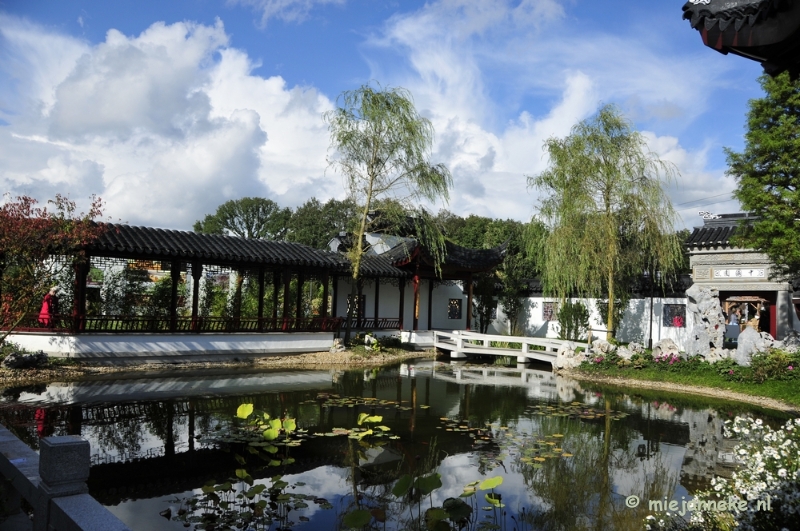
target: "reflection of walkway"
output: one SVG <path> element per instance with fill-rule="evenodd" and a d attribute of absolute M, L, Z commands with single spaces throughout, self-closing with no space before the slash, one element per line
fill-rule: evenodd
<path fill-rule="evenodd" d="M 120 379 L 98 380 L 51 384 L 41 393 L 21 391 L 17 402 L 24 404 L 73 404 L 127 400 L 152 400 L 226 394 L 241 394 L 271 391 L 317 390 L 332 386 L 332 374 L 328 371 L 281 371 L 279 372 L 248 374 L 223 374 L 213 377 L 207 375 L 199 376 L 164 377 L 158 378 L 131 380 Z"/>

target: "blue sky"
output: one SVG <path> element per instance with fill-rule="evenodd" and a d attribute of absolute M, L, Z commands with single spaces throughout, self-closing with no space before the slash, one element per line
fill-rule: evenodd
<path fill-rule="evenodd" d="M 131 223 L 186 229 L 225 200 L 248 196 L 267 196 L 282 205 L 296 207 L 314 195 L 321 200 L 344 197 L 343 181 L 327 164 L 329 137 L 321 114 L 335 107 L 337 95 L 370 81 L 411 90 L 418 110 L 431 120 L 437 133 L 431 160 L 448 164 L 456 181 L 448 207 L 452 212 L 528 220 L 536 211 L 538 192 L 527 188 L 526 178 L 548 167 L 541 145 L 546 138 L 565 136 L 576 122 L 592 115 L 603 103 L 616 103 L 644 135 L 651 149 L 676 165 L 681 174 L 668 190 L 687 227 L 701 223 L 696 211 L 734 212 L 739 205 L 729 197 L 736 183 L 725 175 L 724 146 L 741 149 L 748 100 L 760 96 L 758 64 L 709 50 L 681 16 L 682 1 L 636 2 L 629 0 L 451 0 L 412 1 L 350 0 L 116 0 L 0 0 L 0 180 L 4 191 L 46 199 L 59 192 L 83 202 L 93 193 L 106 200 L 105 215 Z"/>

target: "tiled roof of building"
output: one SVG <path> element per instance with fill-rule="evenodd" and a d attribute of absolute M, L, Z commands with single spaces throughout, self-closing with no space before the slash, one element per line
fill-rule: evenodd
<path fill-rule="evenodd" d="M 86 249 L 89 253 L 98 256 L 163 260 L 178 258 L 184 261 L 198 260 L 210 264 L 217 264 L 294 266 L 346 271 L 349 265 L 345 258 L 335 253 L 316 249 L 299 243 L 256 239 L 247 239 L 234 236 L 214 235 L 183 231 L 115 224 L 105 224 L 107 230 Z"/>
<path fill-rule="evenodd" d="M 730 240 L 739 225 L 755 218 L 751 215 L 746 213 L 737 213 L 735 214 L 725 214 L 718 216 L 713 219 L 705 219 L 703 227 L 695 227 L 693 231 L 685 243 L 685 246 L 690 248 L 694 247 L 698 248 L 709 247 L 723 247 L 730 246 Z"/>
<path fill-rule="evenodd" d="M 778 16 L 779 11 L 792 5 L 791 0 L 689 0 L 683 7 L 683 18 L 690 20 L 693 28 L 710 30 L 717 25 L 722 32 L 734 23 L 734 30 L 738 32 L 745 24 L 751 26 L 757 22 Z"/>

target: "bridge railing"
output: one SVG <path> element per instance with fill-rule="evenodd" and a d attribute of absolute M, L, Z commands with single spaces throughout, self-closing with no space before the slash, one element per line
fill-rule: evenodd
<path fill-rule="evenodd" d="M 87 480 L 89 476 L 90 458 L 89 442 L 75 436 L 49 437 L 40 440 L 40 453 L 36 453 L 4 427 L 0 425 L 0 475 L 5 478 L 4 485 L 7 490 L 3 506 L 4 516 L 19 515 L 21 499 L 25 499 L 33 508 L 33 531 L 131 531 L 126 525 L 88 494 Z"/>
<path fill-rule="evenodd" d="M 502 356 L 515 356 L 526 359 L 533 358 L 544 360 L 554 359 L 558 350 L 566 343 L 576 343 L 571 341 L 548 338 L 483 334 L 470 331 L 455 331 L 451 332 L 434 331 L 434 347 L 452 351 L 456 357 L 463 357 L 468 354 L 492 354 Z"/>

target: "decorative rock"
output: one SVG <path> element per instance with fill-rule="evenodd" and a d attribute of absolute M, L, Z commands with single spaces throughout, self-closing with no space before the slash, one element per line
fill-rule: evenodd
<path fill-rule="evenodd" d="M 708 352 L 704 357 L 707 362 L 712 364 L 730 358 L 733 351 L 724 349 L 711 348 Z"/>
<path fill-rule="evenodd" d="M 626 360 L 630 360 L 632 356 L 633 356 L 635 352 L 633 351 L 628 347 L 623 346 L 619 346 L 616 351 L 617 355 L 621 358 Z"/>
<path fill-rule="evenodd" d="M 36 353 L 27 355 L 17 352 L 13 352 L 6 356 L 1 365 L 4 368 L 10 369 L 33 368 L 37 368 L 45 366 L 48 364 L 48 356 L 42 350 Z"/>
<path fill-rule="evenodd" d="M 781 348 L 789 353 L 794 353 L 800 350 L 800 333 L 795 330 L 791 330 L 783 340 Z"/>
<path fill-rule="evenodd" d="M 701 288 L 698 284 L 694 284 L 686 291 L 687 299 L 687 310 L 692 314 L 695 327 L 692 332 L 692 336 L 696 335 L 697 327 L 702 327 L 707 335 L 709 348 L 723 348 L 725 325 L 725 320 L 719 300 L 717 289 Z"/>
<path fill-rule="evenodd" d="M 373 336 L 371 334 L 367 334 L 364 339 L 365 349 L 368 350 L 372 350 L 374 346 L 378 344 L 378 340 Z"/>
<path fill-rule="evenodd" d="M 558 369 L 572 369 L 578 367 L 585 360 L 585 356 L 581 353 L 577 353 L 577 344 L 570 342 L 564 344 L 559 348 L 555 362 L 555 367 Z"/>
<path fill-rule="evenodd" d="M 697 324 L 692 330 L 686 342 L 686 352 L 687 356 L 693 356 L 700 355 L 704 357 L 708 356 L 711 350 L 717 348 L 713 343 L 704 324 Z"/>
<path fill-rule="evenodd" d="M 627 345 L 627 349 L 631 351 L 634 354 L 640 354 L 644 353 L 645 349 L 643 345 L 637 342 L 631 342 Z"/>
<path fill-rule="evenodd" d="M 596 353 L 609 354 L 615 351 L 617 347 L 609 342 L 603 339 L 599 339 L 592 342 L 592 350 Z"/>
<path fill-rule="evenodd" d="M 669 338 L 665 338 L 657 342 L 653 348 L 652 353 L 654 357 L 665 354 L 670 355 L 674 354 L 676 355 L 680 355 L 680 350 L 677 344 L 673 340 Z"/>
<path fill-rule="evenodd" d="M 765 332 L 758 333 L 753 327 L 748 326 L 740 334 L 738 338 L 735 360 L 740 366 L 749 366 L 753 355 L 757 353 L 765 352 L 774 345 L 774 338 L 769 334 Z"/>
<path fill-rule="evenodd" d="M 333 343 L 333 344 L 330 349 L 329 352 L 334 353 L 336 353 L 345 351 L 345 348 L 341 339 L 339 338 L 334 338 Z"/>

